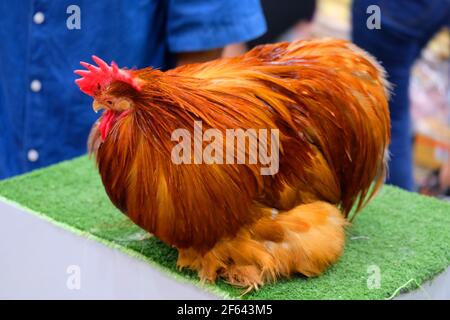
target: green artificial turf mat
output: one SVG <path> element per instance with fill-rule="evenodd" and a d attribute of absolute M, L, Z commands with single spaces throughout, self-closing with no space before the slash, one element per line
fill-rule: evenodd
<path fill-rule="evenodd" d="M 425 281 L 431 279 L 450 264 L 450 205 L 438 200 L 409 193 L 393 187 L 385 186 L 373 202 L 363 210 L 349 230 L 344 254 L 340 261 L 319 277 L 309 279 L 299 276 L 267 285 L 258 291 L 245 295 L 243 299 L 385 299 L 404 291 L 416 288 Z M 25 208 L 31 212 L 79 234 L 90 237 L 145 260 L 167 272 L 181 281 L 186 280 L 199 284 L 196 274 L 189 271 L 180 272 L 176 270 L 176 251 L 134 225 L 110 203 L 106 195 L 93 162 L 86 157 L 79 158 L 8 180 L 0 181 L 0 196 Z M 222 297 L 239 298 L 241 291 L 219 281 L 216 286 L 204 286 L 205 290 L 211 290 Z M 379 287 L 375 278 L 378 270 L 380 274 Z"/>

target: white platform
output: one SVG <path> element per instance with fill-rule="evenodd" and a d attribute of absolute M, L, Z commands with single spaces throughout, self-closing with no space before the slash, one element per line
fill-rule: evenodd
<path fill-rule="evenodd" d="M 72 233 L 0 200 L 0 299 L 216 299 L 219 298 L 190 284 L 180 282 L 155 269 L 145 262 L 97 242 Z M 447 271 L 423 286 L 423 290 L 418 290 L 398 297 L 402 299 L 450 299 L 450 268 Z"/>
<path fill-rule="evenodd" d="M 181 283 L 159 271 L 153 268 L 147 263 L 90 239 L 77 235 L 26 212 L 0 201 L 0 299 L 218 299 L 212 295 L 191 284 Z M 80 288 L 77 289 L 77 281 L 73 278 L 78 275 L 79 270 Z"/>

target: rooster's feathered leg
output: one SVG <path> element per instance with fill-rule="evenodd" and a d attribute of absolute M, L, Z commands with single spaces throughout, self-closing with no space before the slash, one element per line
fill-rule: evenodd
<path fill-rule="evenodd" d="M 346 221 L 341 212 L 333 205 L 323 202 L 314 202 L 309 204 L 296 206 L 291 210 L 274 214 L 274 210 L 270 208 L 263 208 L 263 217 L 254 224 L 239 231 L 235 238 L 221 241 L 209 251 L 203 254 L 193 249 L 187 249 L 179 250 L 178 265 L 181 268 L 187 267 L 198 271 L 200 279 L 213 282 L 219 277 L 232 284 L 247 289 L 256 289 L 265 283 L 276 280 L 279 276 L 289 276 L 295 273 L 300 273 L 307 276 L 314 276 L 318 275 L 339 258 L 343 250 L 345 238 L 344 228 Z"/>

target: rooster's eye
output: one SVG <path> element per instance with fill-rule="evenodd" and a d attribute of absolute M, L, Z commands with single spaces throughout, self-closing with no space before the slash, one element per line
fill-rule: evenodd
<path fill-rule="evenodd" d="M 112 105 L 112 101 L 108 100 L 107 103 L 108 105 Z"/>

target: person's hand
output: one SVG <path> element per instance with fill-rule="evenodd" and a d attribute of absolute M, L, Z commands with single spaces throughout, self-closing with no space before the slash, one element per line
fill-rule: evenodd
<path fill-rule="evenodd" d="M 221 57 L 223 50 L 222 48 L 216 48 L 218 49 L 206 50 L 208 51 L 188 52 L 178 53 L 177 58 L 177 66 L 194 63 L 204 62 L 216 59 Z"/>
<path fill-rule="evenodd" d="M 440 186 L 443 191 L 444 191 L 448 188 L 450 188 L 450 158 L 447 162 L 443 163 L 443 164 L 441 168 L 439 178 L 440 182 Z"/>

